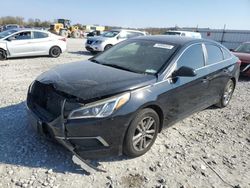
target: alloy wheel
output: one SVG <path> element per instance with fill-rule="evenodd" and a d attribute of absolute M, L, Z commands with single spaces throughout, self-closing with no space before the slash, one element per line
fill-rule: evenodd
<path fill-rule="evenodd" d="M 234 85 L 233 81 L 229 81 L 227 85 L 226 86 L 223 97 L 224 103 L 226 106 L 228 104 L 232 96 L 234 89 Z"/>
<path fill-rule="evenodd" d="M 58 48 L 54 48 L 52 49 L 52 53 L 55 57 L 56 56 L 60 53 L 60 49 Z"/>
<path fill-rule="evenodd" d="M 138 124 L 135 130 L 135 132 L 133 138 L 133 143 L 134 149 L 138 151 L 142 151 L 148 147 L 150 145 L 154 138 L 154 136 L 156 133 L 156 123 L 153 117 L 148 116 L 144 118 L 138 123 Z"/>

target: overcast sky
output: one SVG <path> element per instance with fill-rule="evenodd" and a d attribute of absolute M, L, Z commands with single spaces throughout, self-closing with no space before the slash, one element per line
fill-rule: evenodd
<path fill-rule="evenodd" d="M 87 0 L 7 0 L 3 0 L 1 4 L 0 16 L 21 16 L 26 19 L 31 18 L 38 18 L 42 20 L 48 20 L 53 21 L 58 18 L 64 18 L 71 19 L 73 24 L 75 23 L 88 24 L 94 24 L 129 27 L 168 27 L 176 25 L 182 27 L 198 27 L 221 28 L 226 24 L 227 29 L 246 29 L 250 30 L 250 0 L 122 0 L 97 0 L 93 1 Z"/>

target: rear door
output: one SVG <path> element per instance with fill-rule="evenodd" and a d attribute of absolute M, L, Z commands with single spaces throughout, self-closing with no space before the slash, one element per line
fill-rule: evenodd
<path fill-rule="evenodd" d="M 11 36 L 7 39 L 7 46 L 8 50 L 10 53 L 11 57 L 26 56 L 32 55 L 34 53 L 34 49 L 32 45 L 31 44 L 31 39 L 32 41 L 31 35 L 31 31 L 24 31 Z"/>
<path fill-rule="evenodd" d="M 52 40 L 49 36 L 49 34 L 45 32 L 39 31 L 35 31 L 31 32 L 33 33 L 33 39 L 31 41 L 31 45 L 33 45 L 34 51 L 35 54 L 38 55 L 47 55 L 49 54 L 49 50 L 51 46 L 51 44 L 50 44 Z"/>
<path fill-rule="evenodd" d="M 167 123 L 170 124 L 182 119 L 195 112 L 206 107 L 207 107 L 209 81 L 207 80 L 207 76 L 208 72 L 205 66 L 205 57 L 203 49 L 202 44 L 194 44 L 186 48 L 183 53 L 173 66 L 176 66 L 175 69 L 176 70 L 183 66 L 189 67 L 195 69 L 197 75 L 193 77 L 175 77 L 170 78 L 171 82 L 172 89 L 166 93 L 164 97 L 165 101 L 164 103 L 166 108 L 165 113 Z"/>
<path fill-rule="evenodd" d="M 230 78 L 230 69 L 234 67 L 230 67 L 230 60 L 232 56 L 225 54 L 223 54 L 221 47 L 211 43 L 205 43 L 207 60 L 206 61 L 206 66 L 208 67 L 210 74 L 208 75 L 209 77 L 210 82 L 209 87 L 209 96 L 211 103 L 211 105 L 217 103 L 224 89 L 224 87 L 227 82 Z"/>

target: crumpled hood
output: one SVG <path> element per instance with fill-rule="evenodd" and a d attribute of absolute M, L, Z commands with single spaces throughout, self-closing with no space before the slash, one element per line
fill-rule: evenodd
<path fill-rule="evenodd" d="M 57 66 L 46 72 L 40 75 L 36 80 L 44 84 L 52 84 L 55 89 L 63 92 L 77 97 L 83 100 L 87 100 L 102 97 L 111 95 L 134 89 L 148 85 L 156 82 L 156 77 L 152 75 L 139 74 L 110 67 L 91 62 L 92 61 L 85 61 L 83 62 L 79 62 L 66 64 Z"/>
<path fill-rule="evenodd" d="M 246 63 L 250 63 L 250 54 L 248 53 L 244 53 L 234 52 L 232 53 L 236 56 L 242 61 Z"/>

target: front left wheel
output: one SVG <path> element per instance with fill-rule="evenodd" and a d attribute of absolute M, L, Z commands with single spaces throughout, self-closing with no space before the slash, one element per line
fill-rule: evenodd
<path fill-rule="evenodd" d="M 51 48 L 49 52 L 50 57 L 56 58 L 60 56 L 61 52 L 61 49 L 57 46 L 55 46 Z"/>
<path fill-rule="evenodd" d="M 6 60 L 7 58 L 7 54 L 5 50 L 0 49 L 0 62 L 2 60 Z"/>
<path fill-rule="evenodd" d="M 148 108 L 141 110 L 132 121 L 128 129 L 124 142 L 124 149 L 123 147 L 124 154 L 130 157 L 137 157 L 142 155 L 146 153 L 151 147 L 154 143 L 156 139 L 159 129 L 160 122 L 158 114 L 152 109 Z"/>

